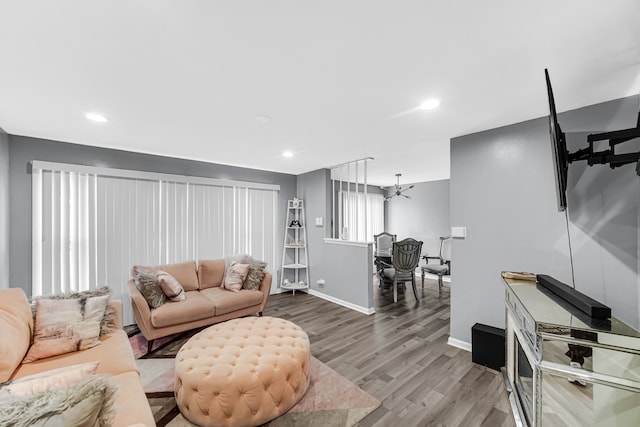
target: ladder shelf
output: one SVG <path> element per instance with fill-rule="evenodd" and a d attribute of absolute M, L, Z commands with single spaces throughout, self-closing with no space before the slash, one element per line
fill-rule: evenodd
<path fill-rule="evenodd" d="M 304 209 L 304 204 L 302 200 L 295 198 L 287 201 L 287 211 L 283 247 L 282 265 L 280 287 L 282 289 L 293 290 L 294 295 L 296 290 L 309 290 L 309 279 L 307 253 L 307 244 Z"/>

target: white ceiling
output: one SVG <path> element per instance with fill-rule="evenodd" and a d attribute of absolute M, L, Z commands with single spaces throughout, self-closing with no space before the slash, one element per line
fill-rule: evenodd
<path fill-rule="evenodd" d="M 524 1 L 502 0 L 413 1 L 335 0 L 253 0 L 127 1 L 46 0 L 30 1 L 0 0 L 0 125 L 7 133 L 297 174 L 368 156 L 376 158 L 369 166 L 370 183 L 393 186 L 396 173 L 402 173 L 401 184 L 449 178 L 449 138 L 548 115 L 543 69 L 549 68 L 559 111 L 640 93 L 640 0 L 550 0 Z M 441 99 L 440 109 L 417 112 L 416 107 L 431 96 Z M 82 114 L 98 110 L 111 120 L 105 124 L 89 123 Z M 281 156 L 287 148 L 296 154 L 290 160 Z M 267 124 L 255 119 L 259 116 L 269 116 Z"/>

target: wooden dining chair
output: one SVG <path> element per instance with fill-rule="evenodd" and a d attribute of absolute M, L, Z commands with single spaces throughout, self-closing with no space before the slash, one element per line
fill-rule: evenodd
<path fill-rule="evenodd" d="M 397 293 L 398 283 L 402 283 L 411 282 L 416 301 L 419 299 L 415 281 L 416 269 L 420 260 L 420 255 L 423 242 L 408 238 L 394 243 L 393 242 L 391 266 L 384 268 L 383 273 L 384 278 L 393 281 L 394 298 L 394 302 L 397 302 Z"/>
<path fill-rule="evenodd" d="M 440 247 L 438 256 L 436 257 L 422 256 L 425 260 L 426 264 L 421 267 L 421 276 L 422 286 L 424 289 L 424 283 L 425 273 L 430 273 L 438 276 L 439 298 L 441 295 L 444 275 L 450 275 L 451 267 L 451 236 L 440 237 Z M 428 260 L 435 260 L 439 261 L 439 264 L 430 264 Z"/>

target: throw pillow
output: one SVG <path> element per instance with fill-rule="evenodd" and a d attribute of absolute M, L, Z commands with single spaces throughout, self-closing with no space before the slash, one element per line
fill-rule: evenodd
<path fill-rule="evenodd" d="M 160 286 L 157 278 L 158 274 L 156 271 L 139 268 L 135 268 L 134 271 L 134 278 L 136 286 L 147 302 L 150 308 L 155 308 L 159 307 L 165 303 L 167 298 Z"/>
<path fill-rule="evenodd" d="M 157 280 L 159 285 L 163 292 L 172 302 L 186 301 L 186 295 L 184 289 L 177 279 L 173 276 L 166 272 L 162 271 L 157 271 Z"/>
<path fill-rule="evenodd" d="M 99 288 L 90 290 L 75 292 L 46 296 L 42 296 L 37 298 L 52 299 L 78 299 L 99 296 L 110 295 L 110 289 L 107 285 Z M 113 324 L 115 320 L 115 312 L 112 306 L 108 305 L 101 321 L 100 330 L 100 335 L 103 336 L 113 331 Z M 34 322 L 35 325 L 36 308 L 35 303 L 31 305 Z"/>
<path fill-rule="evenodd" d="M 52 388 L 68 386 L 76 383 L 83 378 L 95 373 L 100 362 L 96 361 L 54 369 L 20 378 L 0 384 L 0 397 L 8 395 L 22 395 L 42 392 Z"/>
<path fill-rule="evenodd" d="M 99 344 L 100 324 L 110 296 L 106 295 L 97 297 L 87 298 L 54 300 L 48 299 L 37 299 L 36 304 L 36 321 L 34 331 L 34 341 L 22 363 L 29 363 L 39 359 L 90 348 Z"/>
<path fill-rule="evenodd" d="M 247 264 L 242 264 L 232 261 L 225 275 L 223 286 L 226 289 L 235 292 L 239 292 L 242 287 L 248 271 L 249 265 Z"/>
<path fill-rule="evenodd" d="M 258 290 L 264 277 L 264 269 L 266 268 L 267 264 L 262 261 L 255 260 L 250 255 L 245 254 L 241 255 L 225 256 L 225 278 L 223 278 L 223 285 L 226 278 L 226 274 L 232 262 L 237 262 L 243 264 L 249 264 L 249 269 L 243 287 L 250 290 Z"/>
<path fill-rule="evenodd" d="M 41 392 L 25 395 L 10 395 L 0 399 L 0 425 L 9 425 L 17 427 L 36 426 L 63 426 L 67 427 L 80 426 L 110 426 L 113 418 L 112 406 L 114 394 L 117 388 L 107 377 L 91 375 L 68 387 L 56 388 Z"/>
<path fill-rule="evenodd" d="M 262 283 L 264 277 L 264 273 L 267 263 L 262 261 L 256 260 L 249 256 L 245 256 L 241 261 L 241 262 L 249 265 L 248 273 L 243 286 L 245 289 L 252 290 L 259 290 Z"/>

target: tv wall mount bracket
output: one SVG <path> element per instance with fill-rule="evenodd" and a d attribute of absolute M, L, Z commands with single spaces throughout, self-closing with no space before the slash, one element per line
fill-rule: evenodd
<path fill-rule="evenodd" d="M 636 172 L 640 177 L 640 152 L 620 153 L 616 153 L 616 147 L 621 144 L 640 137 L 640 113 L 639 111 L 636 127 L 628 129 L 592 134 L 588 135 L 587 139 L 589 146 L 585 148 L 578 150 L 573 153 L 568 153 L 568 162 L 571 163 L 575 161 L 586 161 L 589 166 L 596 164 L 609 164 L 612 169 L 631 163 L 636 163 Z M 594 151 L 594 142 L 609 140 L 609 149 L 598 151 Z"/>

